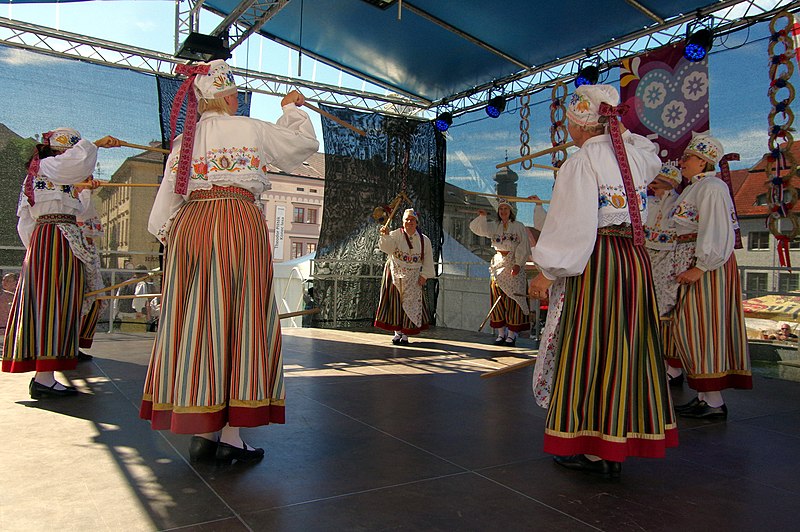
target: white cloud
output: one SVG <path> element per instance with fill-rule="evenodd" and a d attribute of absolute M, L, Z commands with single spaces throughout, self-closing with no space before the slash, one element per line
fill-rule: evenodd
<path fill-rule="evenodd" d="M 766 128 L 752 128 L 752 129 L 740 131 L 719 131 L 719 138 L 723 145 L 726 153 L 739 153 L 741 157 L 741 162 L 737 164 L 732 164 L 731 167 L 748 167 L 757 162 L 768 149 L 767 144 L 768 136 Z"/>
<path fill-rule="evenodd" d="M 40 64 L 57 63 L 61 60 L 55 57 L 37 53 L 29 52 L 21 49 L 13 48 L 7 48 L 0 51 L 0 64 L 12 66 L 30 66 L 35 64 L 42 65 Z"/>
<path fill-rule="evenodd" d="M 138 21 L 133 24 L 141 31 L 144 32 L 151 32 L 155 31 L 158 27 L 156 23 L 150 20 L 146 20 L 142 21 Z"/>

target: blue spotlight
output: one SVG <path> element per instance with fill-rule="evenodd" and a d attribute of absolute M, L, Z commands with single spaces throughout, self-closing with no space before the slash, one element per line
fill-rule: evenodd
<path fill-rule="evenodd" d="M 711 31 L 707 29 L 701 29 L 691 34 L 687 40 L 684 52 L 684 57 L 691 62 L 698 62 L 703 60 L 711 49 L 713 44 L 713 35 Z"/>
<path fill-rule="evenodd" d="M 434 121 L 434 125 L 436 129 L 443 132 L 449 129 L 453 122 L 453 118 L 451 112 L 445 112 L 438 115 Z"/>
<path fill-rule="evenodd" d="M 493 118 L 497 118 L 504 111 L 506 103 L 505 99 L 501 96 L 492 97 L 488 102 L 485 110 L 487 115 Z"/>
<path fill-rule="evenodd" d="M 574 82 L 575 87 L 578 87 L 582 85 L 592 85 L 597 84 L 599 77 L 599 68 L 593 65 L 589 65 L 580 69 L 578 73 Z"/>

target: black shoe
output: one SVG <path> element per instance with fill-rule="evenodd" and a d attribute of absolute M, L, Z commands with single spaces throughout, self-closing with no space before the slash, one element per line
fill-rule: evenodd
<path fill-rule="evenodd" d="M 79 351 L 78 355 L 77 356 L 77 360 L 80 362 L 91 361 L 93 358 L 93 356 L 89 354 L 82 351 Z"/>
<path fill-rule="evenodd" d="M 700 402 L 699 398 L 697 396 L 687 403 L 680 405 L 674 405 L 674 409 L 676 413 L 679 413 L 690 410 L 696 407 Z"/>
<path fill-rule="evenodd" d="M 260 461 L 265 455 L 264 449 L 258 448 L 251 450 L 246 449 L 246 444 L 241 448 L 233 446 L 223 442 L 219 442 L 217 446 L 215 458 L 219 462 L 231 463 L 234 459 L 241 462 L 250 463 Z"/>
<path fill-rule="evenodd" d="M 397 345 L 399 345 L 401 342 L 401 337 L 393 337 L 392 340 L 392 344 Z"/>
<path fill-rule="evenodd" d="M 592 461 L 582 454 L 567 456 L 554 456 L 553 459 L 559 465 L 568 469 L 580 471 L 609 478 L 617 478 L 621 476 L 622 463 L 604 460 Z"/>
<path fill-rule="evenodd" d="M 400 339 L 400 344 L 404 345 L 408 345 L 410 343 L 408 338 L 406 337 L 404 337 Z"/>
<path fill-rule="evenodd" d="M 515 347 L 516 342 L 516 338 L 513 338 L 507 337 L 503 345 L 504 345 L 507 347 Z"/>
<path fill-rule="evenodd" d="M 67 386 L 63 389 L 56 389 L 57 382 L 49 387 L 39 383 L 32 378 L 29 385 L 29 393 L 31 398 L 35 399 L 39 399 L 46 396 L 57 397 L 70 396 L 77 395 L 78 393 L 77 389 L 71 386 Z"/>
<path fill-rule="evenodd" d="M 682 372 L 681 374 L 676 377 L 669 377 L 668 375 L 668 383 L 670 387 L 680 387 L 683 385 L 684 381 L 684 376 Z"/>
<path fill-rule="evenodd" d="M 724 404 L 719 407 L 711 407 L 704 401 L 699 401 L 697 405 L 691 409 L 683 410 L 678 413 L 681 417 L 712 420 L 723 420 L 727 419 L 727 413 L 728 413 L 726 405 Z"/>
<path fill-rule="evenodd" d="M 505 337 L 499 337 L 494 340 L 494 345 L 499 346 L 505 345 Z"/>
<path fill-rule="evenodd" d="M 214 462 L 216 459 L 216 455 L 218 444 L 217 442 L 200 436 L 192 436 L 189 448 L 189 456 L 191 462 Z"/>

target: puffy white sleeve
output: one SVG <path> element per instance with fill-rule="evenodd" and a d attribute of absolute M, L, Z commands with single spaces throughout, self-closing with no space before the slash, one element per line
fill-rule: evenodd
<path fill-rule="evenodd" d="M 522 223 L 518 222 L 514 222 L 513 225 L 515 234 L 517 235 L 519 244 L 516 247 L 514 254 L 514 263 L 522 268 L 524 267 L 530 256 L 532 249 L 529 242 L 528 231 Z"/>
<path fill-rule="evenodd" d="M 170 170 L 179 155 L 180 149 L 180 136 L 174 142 L 172 151 L 168 158 L 165 168 L 164 176 L 161 183 L 152 207 L 148 223 L 148 231 L 158 238 L 162 244 L 166 244 L 172 219 L 185 201 L 183 196 L 175 193 L 175 178 Z"/>
<path fill-rule="evenodd" d="M 82 138 L 75 146 L 58 155 L 41 159 L 39 173 L 55 184 L 66 185 L 77 183 L 84 181 L 93 174 L 96 165 L 98 148 L 91 142 Z"/>
<path fill-rule="evenodd" d="M 21 193 L 17 213 L 19 218 L 17 227 L 18 233 L 22 242 L 26 249 L 29 247 L 31 235 L 36 225 L 36 221 L 31 214 L 29 206 L 27 202 L 27 197 Z"/>
<path fill-rule="evenodd" d="M 389 254 L 393 254 L 398 247 L 394 236 L 399 229 L 395 230 L 386 235 L 381 234 L 379 240 L 379 247 L 384 253 Z"/>
<path fill-rule="evenodd" d="M 273 124 L 262 122 L 262 145 L 270 158 L 268 162 L 289 173 L 319 150 L 319 142 L 316 137 L 312 123 L 306 113 L 293 104 L 283 106 L 284 114 Z"/>
<path fill-rule="evenodd" d="M 547 216 L 547 212 L 541 204 L 536 204 L 534 208 L 533 221 L 534 219 L 533 228 L 540 231 L 543 227 Z"/>
<path fill-rule="evenodd" d="M 727 186 L 721 180 L 715 180 L 706 184 L 699 197 L 698 208 L 698 233 L 695 254 L 697 267 L 704 271 L 714 270 L 723 266 L 733 253 L 735 241 L 735 233 L 731 219 L 732 210 L 730 196 Z"/>
<path fill-rule="evenodd" d="M 433 252 L 432 245 L 430 240 L 427 236 L 420 233 L 424 243 L 425 247 L 425 256 L 423 262 L 421 274 L 425 279 L 429 279 L 435 277 L 435 272 L 433 256 Z"/>
<path fill-rule="evenodd" d="M 489 224 L 486 215 L 479 215 L 469 223 L 469 229 L 476 235 L 484 237 L 491 238 L 492 234 L 490 232 Z"/>
<path fill-rule="evenodd" d="M 576 276 L 583 272 L 594 247 L 597 235 L 598 223 L 598 187 L 594 171 L 589 161 L 578 153 L 566 161 L 558 173 L 547 217 L 532 255 L 533 261 L 546 278 L 553 280 L 560 277 Z"/>

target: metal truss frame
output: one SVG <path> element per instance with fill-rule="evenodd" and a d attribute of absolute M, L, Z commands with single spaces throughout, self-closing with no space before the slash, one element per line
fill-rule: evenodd
<path fill-rule="evenodd" d="M 653 25 L 590 50 L 584 50 L 539 66 L 535 66 L 435 102 L 428 101 L 407 93 L 398 94 L 398 89 L 303 50 L 303 54 L 386 89 L 386 94 L 356 90 L 249 70 L 233 69 L 241 86 L 254 92 L 279 96 L 293 89 L 301 89 L 310 101 L 361 110 L 408 116 L 445 108 L 458 115 L 484 107 L 491 95 L 503 94 L 508 98 L 541 90 L 560 81 L 570 81 L 575 77 L 582 61 L 597 57 L 603 69 L 615 66 L 624 58 L 684 39 L 687 25 L 701 19 L 719 35 L 725 34 L 769 18 L 783 10 L 795 11 L 800 9 L 800 0 L 774 0 L 769 7 L 763 7 L 764 0 L 722 0 L 702 10 L 660 22 L 655 20 Z M 46 54 L 151 74 L 174 75 L 175 66 L 183 61 L 168 54 L 0 17 L 0 44 Z M 228 33 L 232 48 L 237 47 L 287 4 L 289 0 L 244 0 L 213 30 L 215 35 Z M 204 0 L 176 0 L 175 36 L 176 50 L 190 32 L 198 30 L 200 13 L 204 7 Z M 273 39 L 290 48 L 297 49 L 293 44 Z M 629 0 L 632 5 L 639 6 L 637 0 Z"/>

